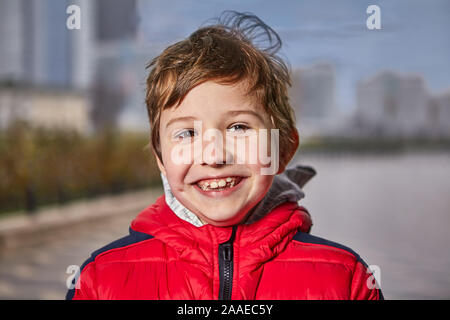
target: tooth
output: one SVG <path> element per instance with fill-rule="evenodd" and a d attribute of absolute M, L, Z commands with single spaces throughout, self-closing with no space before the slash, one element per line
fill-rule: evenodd
<path fill-rule="evenodd" d="M 212 183 L 211 181 L 210 188 L 212 188 L 214 189 L 218 187 L 218 183 L 214 181 Z"/>
<path fill-rule="evenodd" d="M 226 182 L 230 182 L 233 180 L 229 177 L 227 177 L 226 180 Z"/>
<path fill-rule="evenodd" d="M 219 179 L 218 186 L 220 187 L 224 187 L 226 184 L 225 180 L 221 179 L 220 181 Z"/>

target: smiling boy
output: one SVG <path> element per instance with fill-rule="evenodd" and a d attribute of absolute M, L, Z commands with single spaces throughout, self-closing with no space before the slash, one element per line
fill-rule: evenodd
<path fill-rule="evenodd" d="M 293 112 L 288 99 L 289 74 L 285 63 L 275 55 L 281 45 L 278 35 L 254 15 L 227 12 L 218 24 L 201 28 L 182 41 L 170 46 L 149 64 L 146 101 L 151 125 L 151 142 L 161 173 L 165 194 L 138 215 L 131 225 L 129 235 L 95 252 L 84 264 L 75 288 L 69 290 L 67 298 L 82 299 L 381 299 L 381 294 L 365 264 L 356 253 L 341 245 L 309 234 L 312 223 L 309 213 L 297 203 L 304 196 L 300 188 L 315 174 L 311 168 L 303 167 L 285 168 L 297 150 L 299 141 Z M 264 47 L 254 45 L 262 37 L 269 44 Z"/>
<path fill-rule="evenodd" d="M 271 185 L 274 176 L 260 174 L 264 166 L 261 162 L 237 164 L 237 158 L 244 160 L 249 159 L 249 153 L 258 153 L 258 139 L 252 143 L 247 132 L 253 130 L 252 136 L 258 137 L 258 130 L 273 127 L 270 118 L 261 105 L 253 98 L 247 95 L 247 88 L 240 83 L 233 85 L 224 85 L 211 81 L 207 81 L 193 88 L 176 108 L 171 108 L 162 112 L 160 126 L 161 159 L 158 158 L 158 164 L 162 174 L 166 177 L 175 198 L 196 215 L 202 222 L 222 226 L 238 224 L 253 207 L 264 197 Z M 210 129 L 224 132 L 229 140 L 245 140 L 246 150 L 235 151 L 233 147 L 239 144 L 220 143 L 224 148 L 207 148 L 214 145 L 214 139 L 204 139 Z M 188 148 L 197 143 L 204 145 L 200 149 L 205 151 L 196 155 L 201 159 L 194 159 L 180 163 L 172 150 L 181 143 Z M 204 133 L 201 137 L 194 130 L 194 121 L 201 123 Z M 206 110 L 214 110 L 214 112 L 203 112 Z M 222 137 L 219 133 L 218 140 Z M 192 151 L 193 156 L 197 153 Z"/>

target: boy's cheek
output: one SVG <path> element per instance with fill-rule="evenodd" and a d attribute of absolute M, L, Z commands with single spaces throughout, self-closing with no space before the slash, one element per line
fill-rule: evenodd
<path fill-rule="evenodd" d="M 171 163 L 175 165 L 184 165 L 191 164 L 193 160 L 193 149 L 192 145 L 184 143 L 174 144 L 170 145 L 165 148 L 166 152 L 165 151 L 163 157 L 166 163 Z"/>
<path fill-rule="evenodd" d="M 267 175 L 276 175 L 279 167 L 279 144 L 277 132 L 274 133 L 269 130 L 262 130 L 262 132 L 256 136 L 251 136 L 245 142 L 241 141 L 239 146 L 236 150 L 236 155 L 237 163 L 245 164 L 253 166 L 258 169 L 258 174 Z"/>
<path fill-rule="evenodd" d="M 242 137 L 236 137 L 227 139 L 227 148 L 228 152 L 232 152 L 235 163 L 240 164 L 258 165 L 263 166 L 268 165 L 270 160 L 272 157 L 272 150 L 278 151 L 271 142 L 271 137 L 268 130 L 263 129 L 258 132 Z"/>
<path fill-rule="evenodd" d="M 173 189 L 181 190 L 184 186 L 184 178 L 189 170 L 190 164 L 183 164 L 183 158 L 181 157 L 174 156 L 169 153 L 165 152 L 162 156 L 163 160 L 163 166 L 165 173 L 165 175 Z"/>

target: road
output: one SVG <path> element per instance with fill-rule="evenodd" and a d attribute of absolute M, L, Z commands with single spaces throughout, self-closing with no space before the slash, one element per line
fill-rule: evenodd
<path fill-rule="evenodd" d="M 162 189 L 142 191 L 132 194 L 128 194 L 120 201 L 135 201 L 141 208 L 131 212 L 115 215 L 110 218 L 79 225 L 69 230 L 65 228 L 63 232 L 57 232 L 45 237 L 45 241 L 35 245 L 4 251 L 0 256 L 0 299 L 64 299 L 67 291 L 66 281 L 73 273 L 67 273 L 68 267 L 72 265 L 81 266 L 91 253 L 109 243 L 128 234 L 128 230 L 130 223 L 139 212 L 147 206 L 142 203 L 152 204 L 156 198 L 162 193 Z M 88 204 L 85 208 L 93 208 L 100 207 L 104 210 L 105 203 L 104 198 L 101 203 Z M 111 206 L 121 205 L 116 199 L 112 199 Z"/>

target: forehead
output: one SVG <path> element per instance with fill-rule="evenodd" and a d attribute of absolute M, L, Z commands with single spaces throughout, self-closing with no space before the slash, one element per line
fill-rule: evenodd
<path fill-rule="evenodd" d="M 230 85 L 221 84 L 211 81 L 207 81 L 195 87 L 187 94 L 182 102 L 177 106 L 163 110 L 161 116 L 161 124 L 168 121 L 173 117 L 190 116 L 201 119 L 216 117 L 225 114 L 231 110 L 248 110 L 256 112 L 265 118 L 269 117 L 266 111 L 257 100 L 255 96 L 248 94 L 247 85 L 242 82 Z"/>

